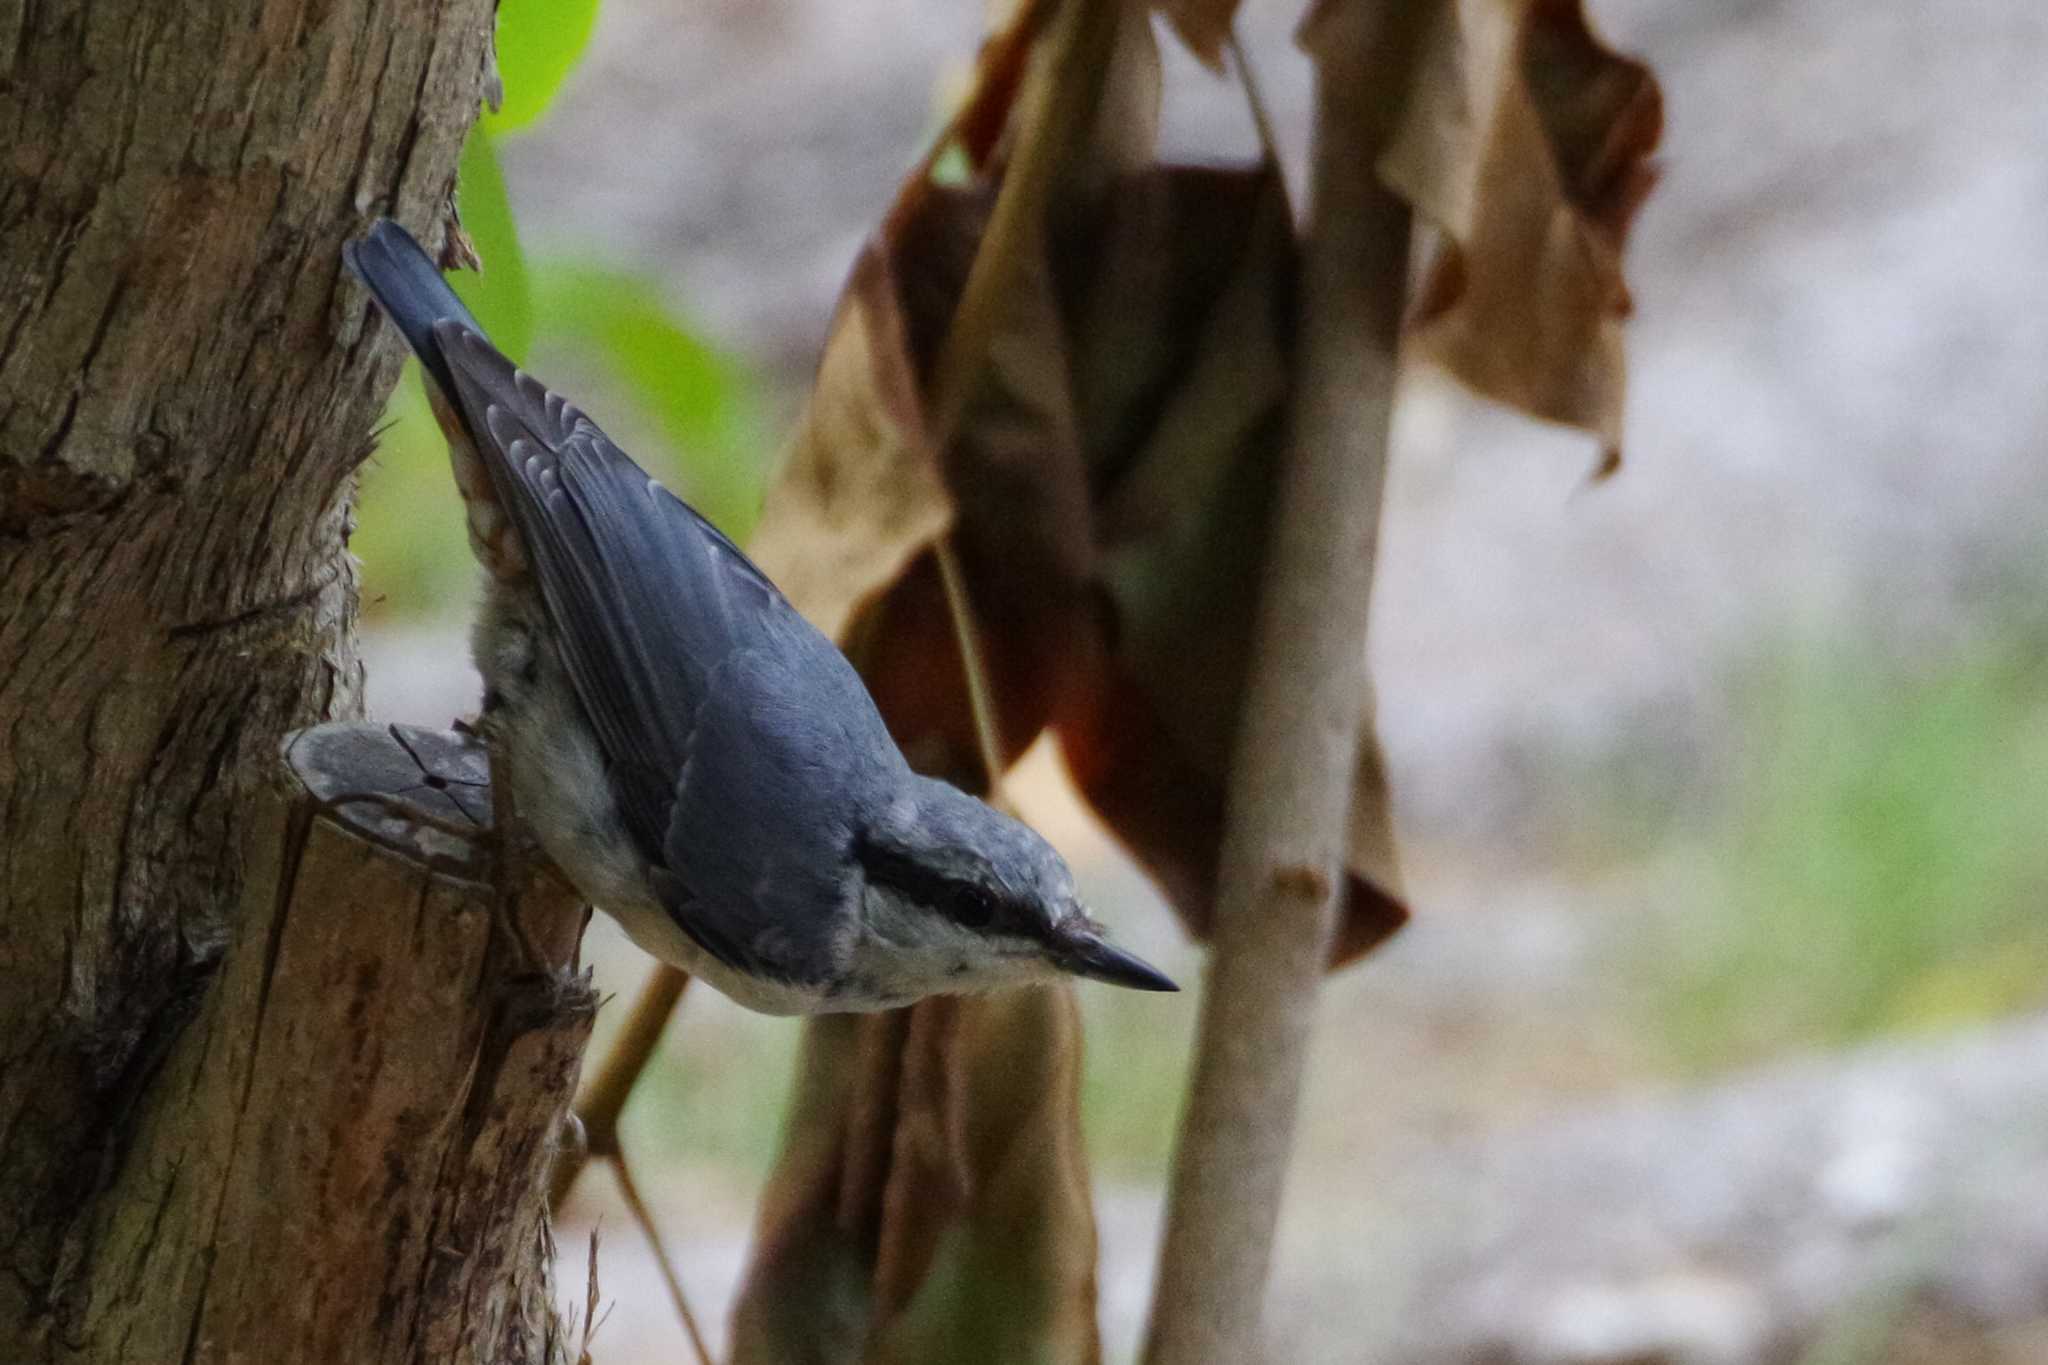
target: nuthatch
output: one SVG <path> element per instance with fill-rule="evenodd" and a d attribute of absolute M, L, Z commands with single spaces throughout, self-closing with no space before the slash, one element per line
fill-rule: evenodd
<path fill-rule="evenodd" d="M 344 256 L 419 357 L 465 505 L 471 544 L 487 575 L 471 649 L 485 685 L 481 731 L 508 766 L 513 805 L 543 849 L 586 898 L 615 917 L 640 946 L 756 1010 L 780 1014 L 875 1010 L 934 994 L 983 990 L 1073 974 L 1146 990 L 1176 989 L 1162 973 L 1110 943 L 1077 901 L 1065 862 L 1036 832 L 953 787 L 910 771 L 852 665 L 725 535 L 653 480 L 585 415 L 497 352 L 414 238 L 382 220 Z"/>

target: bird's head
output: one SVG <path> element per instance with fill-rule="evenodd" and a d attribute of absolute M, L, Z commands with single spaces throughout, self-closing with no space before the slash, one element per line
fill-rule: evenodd
<path fill-rule="evenodd" d="M 880 1000 L 986 989 L 1077 975 L 1141 990 L 1172 991 L 1178 987 L 1158 970 L 1111 943 L 1077 900 L 1069 871 L 1059 854 L 1030 828 L 943 782 L 917 776 L 858 836 L 853 850 L 862 887 L 862 928 L 852 974 L 852 989 Z"/>

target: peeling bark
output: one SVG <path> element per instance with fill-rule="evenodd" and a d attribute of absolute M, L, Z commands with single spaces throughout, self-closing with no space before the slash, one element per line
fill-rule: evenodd
<path fill-rule="evenodd" d="M 158 6 L 0 0 L 0 982 L 0 1357 L 12 1361 L 211 1358 L 265 1325 L 285 1329 L 325 1288 L 292 1272 L 321 1215 L 286 1202 L 306 1189 L 247 1182 L 330 1103 L 318 1048 L 258 1087 L 277 1026 L 337 983 L 289 974 L 283 949 L 306 938 L 308 961 L 351 962 L 349 942 L 315 943 L 324 927 L 401 954 L 404 942 L 361 927 L 393 905 L 359 896 L 318 906 L 334 923 L 273 922 L 287 827 L 274 788 L 286 732 L 360 709 L 348 492 L 400 357 L 365 328 L 370 309 L 342 273 L 338 249 L 380 211 L 422 226 L 446 217 L 460 143 L 475 115 L 488 61 L 491 0 L 202 0 Z M 477 1027 L 470 996 L 408 1000 L 395 983 L 420 968 L 385 956 L 363 1018 L 328 1020 L 367 1041 L 402 1015 L 408 1048 L 449 1048 Z M 443 1149 L 457 1166 L 486 1158 L 463 1144 L 490 1129 L 457 1124 Z M 372 873 L 363 853 L 361 890 L 398 895 L 411 868 Z M 500 1066 L 543 1066 L 554 1053 L 510 1043 Z M 394 1352 L 346 1359 L 441 1358 L 424 1338 Z M 429 917 L 466 901 L 438 891 L 413 907 Z M 470 970 L 470 941 L 440 949 Z M 314 825 L 309 850 L 340 836 Z"/>

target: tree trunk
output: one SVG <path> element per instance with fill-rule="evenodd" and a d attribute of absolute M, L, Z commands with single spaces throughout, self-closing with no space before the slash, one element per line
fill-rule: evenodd
<path fill-rule="evenodd" d="M 348 489 L 399 363 L 396 347 L 369 344 L 367 303 L 342 274 L 338 248 L 379 211 L 422 225 L 447 217 L 456 160 L 489 64 L 490 0 L 195 0 L 150 4 L 0 0 L 0 980 L 0 1360 L 286 1359 L 260 1348 L 274 1326 L 297 1359 L 342 1358 L 291 1327 L 330 1309 L 327 1280 L 294 1273 L 336 1227 L 270 1159 L 318 1155 L 307 1124 L 374 1119 L 337 1110 L 331 1086 L 360 1081 L 382 1095 L 403 1076 L 337 1074 L 347 1051 L 291 1031 L 324 1027 L 364 1044 L 413 1039 L 433 1055 L 415 1074 L 471 1088 L 421 1099 L 441 1113 L 495 1092 L 474 1048 L 454 1067 L 438 1050 L 483 1045 L 489 992 L 466 988 L 413 999 L 401 983 L 428 984 L 404 952 L 439 943 L 438 970 L 478 982 L 489 936 L 389 938 L 389 915 L 435 915 L 472 892 L 435 899 L 369 855 L 332 851 L 352 868 L 352 905 L 294 896 L 287 870 L 330 837 L 289 818 L 277 792 L 286 733 L 360 708 Z M 446 1182 L 498 1136 L 491 1121 L 454 1129 Z M 417 1171 L 396 1151 L 382 1181 L 361 1186 L 402 1209 Z M 354 999 L 383 1018 L 334 1014 L 343 964 L 361 974 Z M 495 1272 L 505 1283 L 543 1268 L 538 1236 Z M 390 1227 L 379 1257 L 450 1230 Z M 504 1251 L 483 1228 L 436 1255 Z M 380 1358 L 442 1359 L 429 1333 Z M 390 1137 L 450 1143 L 394 1124 Z"/>

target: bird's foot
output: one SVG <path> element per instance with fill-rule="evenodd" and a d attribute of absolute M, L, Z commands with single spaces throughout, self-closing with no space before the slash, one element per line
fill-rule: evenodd
<path fill-rule="evenodd" d="M 493 830 L 496 893 L 493 898 L 494 922 L 513 948 L 515 960 L 511 975 L 524 986 L 543 981 L 549 994 L 566 999 L 586 989 L 573 962 L 558 964 L 532 938 L 520 913 L 521 891 L 532 886 L 539 872 L 562 879 L 558 869 L 523 824 L 513 819 Z"/>

